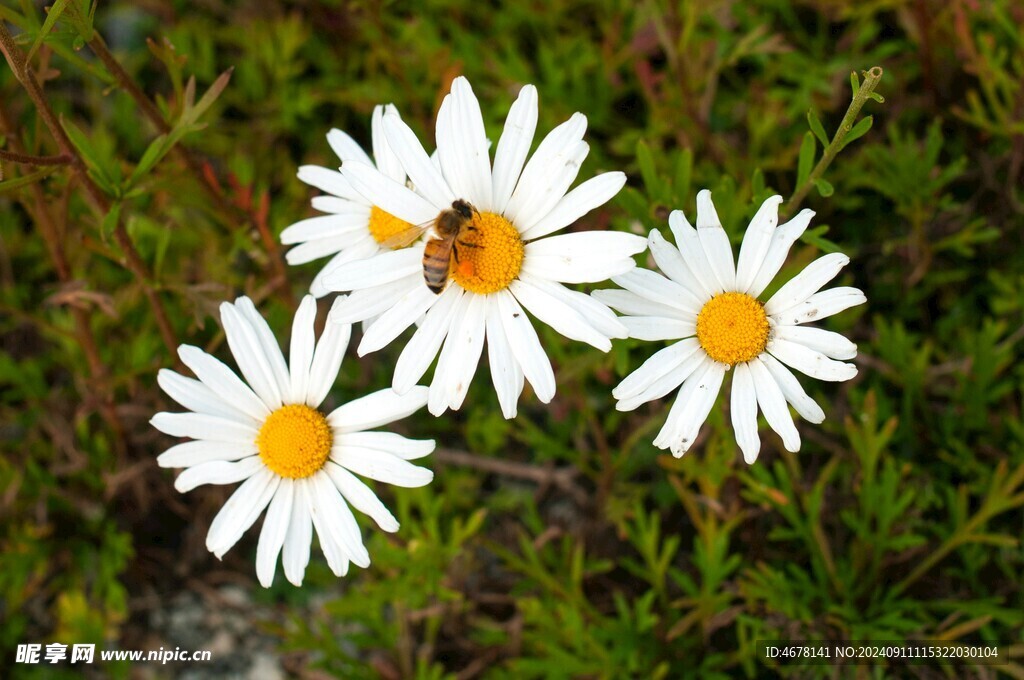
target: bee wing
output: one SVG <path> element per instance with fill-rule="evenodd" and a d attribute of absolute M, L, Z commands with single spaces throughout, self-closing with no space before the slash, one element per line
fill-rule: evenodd
<path fill-rule="evenodd" d="M 435 221 L 430 219 L 429 221 L 416 225 L 412 225 L 394 234 L 380 243 L 381 247 L 392 249 L 397 249 L 405 247 L 413 243 L 425 233 Z"/>

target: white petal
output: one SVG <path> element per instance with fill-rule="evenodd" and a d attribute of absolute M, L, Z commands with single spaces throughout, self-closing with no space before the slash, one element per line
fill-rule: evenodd
<path fill-rule="evenodd" d="M 804 302 L 835 277 L 844 266 L 849 263 L 849 258 L 841 253 L 832 253 L 821 257 L 811 263 L 800 273 L 781 287 L 765 304 L 765 312 L 770 316 Z"/>
<path fill-rule="evenodd" d="M 697 235 L 721 290 L 730 291 L 735 289 L 735 268 L 732 250 L 728 236 L 723 227 L 712 202 L 710 191 L 704 189 L 697 194 Z"/>
<path fill-rule="evenodd" d="M 487 305 L 492 304 L 488 295 L 465 294 L 462 299 L 464 313 L 459 321 L 453 320 L 441 354 L 450 353 L 452 359 L 448 364 L 447 371 L 441 371 L 441 377 L 447 384 L 446 390 L 447 406 L 453 410 L 458 410 L 462 405 L 478 366 L 484 343 Z"/>
<path fill-rule="evenodd" d="M 757 414 L 757 397 L 753 378 L 749 367 L 745 362 L 735 365 L 732 387 L 730 415 L 736 439 L 747 464 L 753 464 L 757 459 L 761 444 L 758 433 Z"/>
<path fill-rule="evenodd" d="M 184 493 L 204 484 L 221 485 L 233 484 L 247 479 L 265 466 L 258 456 L 251 456 L 236 462 L 219 460 L 202 463 L 188 468 L 181 473 L 175 481 L 175 487 L 179 492 Z"/>
<path fill-rule="evenodd" d="M 546 217 L 563 198 L 576 178 L 583 163 L 589 153 L 589 145 L 585 142 L 579 141 L 554 156 L 543 166 L 537 168 L 530 179 L 533 184 L 529 200 L 517 197 L 528 195 L 519 191 L 530 169 L 528 165 L 509 204 L 510 208 L 515 204 L 516 218 L 513 222 L 521 233 L 530 229 Z"/>
<path fill-rule="evenodd" d="M 363 337 L 356 351 L 360 357 L 384 347 L 424 315 L 438 301 L 438 296 L 421 283 L 412 289 L 366 328 Z"/>
<path fill-rule="evenodd" d="M 696 328 L 694 322 L 660 317 L 624 317 L 620 320 L 628 329 L 630 338 L 652 341 L 687 338 L 696 334 Z"/>
<path fill-rule="evenodd" d="M 352 186 L 349 182 L 340 172 L 317 166 L 306 165 L 298 168 L 297 177 L 303 182 L 330 194 L 365 204 L 366 200 Z"/>
<path fill-rule="evenodd" d="M 317 309 L 315 298 L 310 295 L 305 295 L 302 300 L 293 320 L 289 354 L 290 390 L 290 403 L 304 403 L 306 399 L 310 368 L 315 346 L 314 325 Z"/>
<path fill-rule="evenodd" d="M 541 403 L 549 403 L 553 397 L 556 389 L 554 374 L 549 360 L 540 343 L 536 332 L 521 306 L 509 292 L 501 291 L 495 295 L 498 302 L 500 319 L 513 354 L 523 371 L 525 378 L 531 385 Z"/>
<path fill-rule="evenodd" d="M 370 559 L 362 540 L 360 531 L 353 514 L 336 487 L 325 473 L 320 473 L 310 477 L 315 494 L 313 506 L 314 519 L 319 515 L 323 520 L 317 526 L 318 532 L 323 528 L 327 530 L 353 563 L 364 568 L 369 567 Z"/>
<path fill-rule="evenodd" d="M 783 265 L 791 247 L 806 229 L 815 212 L 804 209 L 788 222 L 778 227 L 774 230 L 768 250 L 763 259 L 758 270 L 746 292 L 753 297 L 758 298 L 771 282 Z"/>
<path fill-rule="evenodd" d="M 371 166 L 349 161 L 342 166 L 342 174 L 365 201 L 413 225 L 423 224 L 435 219 L 440 209 L 410 189 Z"/>
<path fill-rule="evenodd" d="M 512 281 L 508 289 L 523 306 L 541 321 L 549 325 L 565 337 L 587 343 L 605 352 L 611 349 L 611 340 L 596 330 L 576 310 L 532 284 L 525 274 L 521 274 L 522 278 Z"/>
<path fill-rule="evenodd" d="M 336 323 L 355 323 L 373 318 L 378 316 L 392 307 L 410 290 L 422 284 L 423 279 L 422 272 L 418 272 L 391 282 L 368 288 L 360 289 L 349 294 L 340 304 L 336 302 L 330 321 Z"/>
<path fill-rule="evenodd" d="M 436 302 L 425 315 L 423 321 L 403 350 L 395 366 L 392 388 L 400 394 L 405 394 L 421 379 L 437 355 L 443 341 L 449 331 L 456 306 L 464 295 L 464 291 L 459 286 L 449 286 L 438 298 Z"/>
<path fill-rule="evenodd" d="M 639 367 L 622 380 L 612 391 L 612 396 L 618 400 L 627 399 L 636 396 L 645 390 L 654 382 L 663 376 L 670 373 L 690 357 L 700 350 L 699 342 L 694 338 L 690 338 L 671 345 L 660 350 L 651 356 Z M 700 354 L 703 361 L 704 354 Z"/>
<path fill-rule="evenodd" d="M 226 401 L 259 422 L 271 413 L 269 408 L 227 365 L 196 347 L 188 345 L 181 345 L 178 350 L 179 356 L 184 364 L 190 368 L 196 376 L 214 392 Z"/>
<path fill-rule="evenodd" d="M 247 320 L 255 332 L 263 352 L 269 363 L 274 375 L 280 393 L 283 400 L 287 396 L 290 390 L 290 381 L 289 370 L 276 337 L 266 321 L 259 313 L 251 299 L 245 296 L 236 299 L 235 307 Z"/>
<path fill-rule="evenodd" d="M 578 291 L 571 290 L 559 283 L 531 276 L 527 276 L 529 283 L 578 312 L 588 324 L 600 333 L 610 338 L 625 338 L 629 336 L 627 329 L 620 319 L 601 301 Z"/>
<path fill-rule="evenodd" d="M 178 444 L 168 449 L 157 458 L 158 465 L 163 468 L 185 468 L 204 463 L 223 460 L 228 461 L 234 461 L 253 456 L 258 452 L 257 447 L 254 441 L 247 443 L 235 443 L 204 440 L 196 440 Z"/>
<path fill-rule="evenodd" d="M 570 119 L 555 128 L 542 140 L 524 168 L 503 214 L 523 233 L 542 219 L 562 197 L 568 184 L 562 189 L 562 193 L 555 197 L 543 214 L 536 214 L 535 203 L 537 198 L 546 189 L 550 189 L 552 171 L 574 158 L 581 150 L 579 146 L 586 129 L 586 117 L 580 113 L 575 113 Z"/>
<path fill-rule="evenodd" d="M 376 245 L 372 238 L 363 232 L 353 231 L 343 235 L 316 239 L 309 241 L 290 249 L 286 254 L 286 260 L 289 265 L 295 266 L 305 264 L 343 251 L 360 245 L 362 250 L 367 250 L 364 244 L 368 241 Z M 375 252 L 377 248 L 368 249 L 368 254 Z M 337 262 L 332 262 L 331 266 L 336 266 Z"/>
<path fill-rule="evenodd" d="M 264 467 L 246 480 L 232 495 L 215 517 L 209 528 L 205 546 L 219 559 L 239 540 L 244 533 L 256 520 L 270 501 L 277 490 L 281 480 L 279 476 Z"/>
<path fill-rule="evenodd" d="M 235 305 L 225 302 L 220 307 L 222 323 L 230 349 L 248 383 L 271 411 L 278 408 L 283 404 L 283 395 L 274 371 L 265 353 L 260 339 L 257 335 L 256 331 Z"/>
<path fill-rule="evenodd" d="M 627 290 L 615 289 L 594 290 L 590 295 L 602 303 L 615 309 L 624 315 L 637 316 L 657 316 L 669 318 L 695 320 L 695 315 L 664 304 L 652 301 Z"/>
<path fill-rule="evenodd" d="M 751 221 L 744 236 L 737 265 L 736 284 L 735 289 L 740 292 L 746 292 L 751 286 L 768 252 L 774 232 L 778 223 L 778 207 L 782 200 L 781 196 L 775 195 L 765 200 Z"/>
<path fill-rule="evenodd" d="M 301 400 L 311 407 L 316 408 L 323 402 L 336 378 L 351 336 L 351 325 L 328 321 L 315 348 L 309 369 L 309 378 L 304 396 Z M 342 297 L 337 297 L 332 306 L 332 312 L 342 303 Z"/>
<path fill-rule="evenodd" d="M 175 413 L 161 412 L 154 415 L 149 422 L 156 428 L 167 435 L 197 439 L 203 439 L 222 442 L 234 442 L 244 444 L 254 442 L 258 434 L 257 428 L 234 420 L 198 413 Z"/>
<path fill-rule="evenodd" d="M 517 99 L 510 108 L 495 154 L 492 179 L 493 193 L 493 211 L 498 214 L 503 214 L 521 173 L 526 158 L 530 149 L 536 128 L 538 113 L 538 98 L 536 88 L 532 85 L 526 85 L 521 89 Z"/>
<path fill-rule="evenodd" d="M 748 363 L 753 380 L 757 397 L 757 401 L 770 427 L 782 437 L 785 448 L 792 453 L 800 449 L 800 436 L 794 424 L 783 394 L 772 376 L 761 362 L 752 361 Z"/>
<path fill-rule="evenodd" d="M 348 264 L 324 276 L 324 284 L 333 290 L 343 291 L 356 290 L 382 285 L 410 275 L 417 272 L 422 272 L 422 246 L 381 252 L 373 257 Z"/>
<path fill-rule="evenodd" d="M 444 116 L 439 112 L 436 130 L 438 157 L 446 182 L 456 196 L 465 198 L 475 204 L 479 210 L 489 211 L 493 210 L 491 168 L 488 150 L 489 144 L 487 139 L 479 103 L 467 79 L 460 75 L 453 81 L 450 94 L 446 96 L 442 107 Z"/>
<path fill-rule="evenodd" d="M 487 308 L 486 329 L 489 367 L 492 379 L 504 417 L 509 420 L 517 415 L 517 402 L 525 384 L 522 370 L 514 356 L 500 319 L 500 307 L 495 299 Z"/>
<path fill-rule="evenodd" d="M 363 201 L 359 202 L 347 199 L 329 195 L 321 195 L 311 198 L 311 206 L 318 211 L 335 215 L 345 216 L 355 214 L 363 215 L 368 220 L 370 213 L 370 206 Z M 291 226 L 281 234 L 282 238 Z"/>
<path fill-rule="evenodd" d="M 161 389 L 177 402 L 189 410 L 199 413 L 203 413 L 241 422 L 254 427 L 258 427 L 258 421 L 235 407 L 223 397 L 217 394 L 203 383 L 195 379 L 187 378 L 167 369 L 161 369 L 158 373 L 157 379 Z"/>
<path fill-rule="evenodd" d="M 773 356 L 783 363 L 810 376 L 824 381 L 839 382 L 849 380 L 857 374 L 857 367 L 853 364 L 841 363 L 830 359 L 823 354 L 816 352 L 801 345 L 776 338 L 769 341 L 767 349 Z"/>
<path fill-rule="evenodd" d="M 832 359 L 843 360 L 849 360 L 855 358 L 857 353 L 857 345 L 840 334 L 822 329 L 810 327 L 796 326 L 778 326 L 775 330 L 775 337 L 800 344 L 812 350 L 819 352 Z"/>
<path fill-rule="evenodd" d="M 366 206 L 355 204 L 350 205 L 357 205 L 359 210 L 342 214 L 334 214 L 318 216 L 302 220 L 291 225 L 282 231 L 280 235 L 280 243 L 288 245 L 319 239 L 355 233 L 367 233 L 370 210 Z"/>
<path fill-rule="evenodd" d="M 409 439 L 396 433 L 372 431 L 372 432 L 361 431 L 337 434 L 335 440 L 335 445 L 350 446 L 367 449 L 374 449 L 386 452 L 407 460 L 419 459 L 432 453 L 435 447 L 435 440 L 419 440 Z"/>
<path fill-rule="evenodd" d="M 646 249 L 646 240 L 639 236 L 620 232 L 577 232 L 543 239 L 526 244 L 522 271 L 547 280 L 569 283 L 587 283 L 600 281 L 625 273 L 635 266 L 632 256 Z"/>
<path fill-rule="evenodd" d="M 347 470 L 329 461 L 324 469 L 345 500 L 358 510 L 372 518 L 382 530 L 393 533 L 399 529 L 399 523 L 369 487 Z"/>
<path fill-rule="evenodd" d="M 272 585 L 278 558 L 285 541 L 291 518 L 294 495 L 294 482 L 290 479 L 283 479 L 276 494 L 271 501 L 259 536 L 256 557 L 256 571 L 258 579 L 263 587 L 268 588 Z"/>
<path fill-rule="evenodd" d="M 384 114 L 383 125 L 386 137 L 391 148 L 399 159 L 417 191 L 438 210 L 448 208 L 458 196 L 453 193 L 441 174 L 433 164 L 413 132 L 406 123 L 396 116 Z"/>
<path fill-rule="evenodd" d="M 683 318 L 691 318 L 695 321 L 703 305 L 681 285 L 647 269 L 636 267 L 628 272 L 612 278 L 613 282 L 629 291 L 646 299 L 674 308 L 683 314 Z"/>
<path fill-rule="evenodd" d="M 821 423 L 825 418 L 825 414 L 821 408 L 803 389 L 796 377 L 776 359 L 769 354 L 763 353 L 753 360 L 762 362 L 782 391 L 786 399 L 805 420 L 814 423 Z"/>
<path fill-rule="evenodd" d="M 331 454 L 332 460 L 351 471 L 367 478 L 405 488 L 415 488 L 427 485 L 433 478 L 433 473 L 428 469 L 414 465 L 403 459 L 386 452 L 342 445 L 333 447 Z"/>
<path fill-rule="evenodd" d="M 657 375 L 646 381 L 642 390 L 628 397 L 622 399 L 616 403 L 616 411 L 630 411 L 645 403 L 663 397 L 683 383 L 698 369 L 703 367 L 707 360 L 706 354 L 702 351 L 696 350 L 683 356 L 675 363 L 661 367 Z"/>
<path fill-rule="evenodd" d="M 778 312 L 772 316 L 781 324 L 794 325 L 819 320 L 866 302 L 866 298 L 861 290 L 850 287 L 838 287 L 816 293 L 802 303 Z"/>
<path fill-rule="evenodd" d="M 333 526 L 334 519 L 328 506 L 330 499 L 326 503 L 321 501 L 321 486 L 315 481 L 322 475 L 315 475 L 309 479 L 298 481 L 305 482 L 304 489 L 308 498 L 308 506 L 311 523 L 319 536 L 321 548 L 333 573 L 338 576 L 344 576 L 348 571 L 349 562 L 347 550 L 341 532 Z"/>
<path fill-rule="evenodd" d="M 312 523 L 309 506 L 308 489 L 308 483 L 303 479 L 293 480 L 293 499 L 288 527 L 285 536 L 282 553 L 282 564 L 287 580 L 296 586 L 301 586 L 306 568 L 309 562 L 312 537 Z"/>
<path fill-rule="evenodd" d="M 675 210 L 669 214 L 669 225 L 675 239 L 677 248 L 684 260 L 688 269 L 693 275 L 701 289 L 700 299 L 707 300 L 723 291 L 704 252 L 701 242 L 696 230 L 689 223 L 681 210 Z"/>
<path fill-rule="evenodd" d="M 327 140 L 332 149 L 342 162 L 351 160 L 373 166 L 373 162 L 357 142 L 346 133 L 340 129 L 334 128 L 327 133 Z"/>
<path fill-rule="evenodd" d="M 666 276 L 686 290 L 692 297 L 692 304 L 698 308 L 709 299 L 707 291 L 690 269 L 678 248 L 667 242 L 659 230 L 651 230 L 648 238 L 648 242 L 651 253 L 657 265 Z"/>
<path fill-rule="evenodd" d="M 374 158 L 376 162 L 376 166 L 383 174 L 399 183 L 404 184 L 406 178 L 405 171 L 401 164 L 401 162 L 391 149 L 383 129 L 383 118 L 385 111 L 391 115 L 399 116 L 397 109 L 392 105 L 385 106 L 377 105 L 374 109 L 371 121 L 371 133 Z"/>
<path fill-rule="evenodd" d="M 587 213 L 611 200 L 622 188 L 627 180 L 623 172 L 608 172 L 596 176 L 584 182 L 563 196 L 546 215 L 521 234 L 525 241 L 538 239 L 568 226 Z"/>
<path fill-rule="evenodd" d="M 349 263 L 370 258 L 382 250 L 372 236 L 368 236 L 338 253 L 318 272 L 310 286 L 310 292 L 317 297 L 322 297 L 333 291 L 324 284 L 325 278 Z"/>
<path fill-rule="evenodd" d="M 684 382 L 672 410 L 675 411 L 678 404 L 682 405 L 667 437 L 662 440 L 662 445 L 655 439 L 655 445 L 661 448 L 670 448 L 673 456 L 680 457 L 691 447 L 702 425 L 714 404 L 724 377 L 725 365 L 707 359 L 704 371 L 698 368 L 691 377 Z M 666 426 L 673 422 L 671 410 Z"/>
<path fill-rule="evenodd" d="M 407 417 L 425 405 L 427 400 L 427 387 L 416 386 L 404 395 L 400 395 L 390 389 L 381 390 L 349 402 L 335 409 L 327 418 L 328 422 L 341 433 L 355 432 L 374 428 Z"/>

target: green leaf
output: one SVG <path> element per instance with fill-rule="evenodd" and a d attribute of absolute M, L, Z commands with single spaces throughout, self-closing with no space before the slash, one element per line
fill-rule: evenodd
<path fill-rule="evenodd" d="M 686 201 L 690 192 L 693 163 L 693 154 L 691 149 L 687 148 L 677 155 L 675 169 L 673 184 L 673 192 L 674 206 L 680 206 Z"/>
<path fill-rule="evenodd" d="M 664 185 L 658 176 L 655 167 L 654 160 L 649 147 L 644 140 L 640 140 L 637 144 L 637 159 L 641 175 L 648 197 L 655 200 L 660 200 L 663 194 Z"/>
<path fill-rule="evenodd" d="M 804 185 L 808 178 L 812 169 L 815 157 L 815 146 L 814 135 L 810 132 L 806 132 L 803 139 L 799 153 L 796 185 L 799 187 Z"/>
<path fill-rule="evenodd" d="M 815 109 L 809 109 L 807 115 L 808 120 L 811 130 L 820 142 L 823 148 L 827 147 L 830 143 L 823 125 L 814 110 Z"/>
<path fill-rule="evenodd" d="M 62 116 L 60 121 L 70 140 L 86 163 L 93 178 L 107 193 L 113 194 L 116 183 L 113 178 L 120 172 L 115 168 L 107 168 L 105 160 L 86 135 L 72 122 Z"/>
<path fill-rule="evenodd" d="M 50 8 L 47 16 L 42 26 L 39 30 L 33 43 L 26 57 L 26 63 L 31 63 L 36 52 L 42 44 L 44 40 L 49 34 L 56 22 L 64 11 L 68 3 L 68 0 L 56 0 Z"/>
<path fill-rule="evenodd" d="M 150 143 L 128 181 L 128 187 L 132 186 L 149 172 L 169 151 L 172 147 L 174 143 L 168 143 L 168 135 L 161 135 L 155 139 Z"/>
<path fill-rule="evenodd" d="M 182 119 L 192 123 L 196 122 L 212 105 L 219 97 L 228 84 L 233 72 L 233 67 L 225 71 L 219 76 L 196 104 L 186 109 L 187 113 L 182 115 Z M 194 80 L 190 80 L 189 86 L 194 89 Z M 191 96 L 186 100 L 191 103 Z"/>
<path fill-rule="evenodd" d="M 104 218 L 101 225 L 101 234 L 104 239 L 107 239 L 114 231 L 120 219 L 121 209 L 121 202 L 114 202 L 111 206 L 110 210 Z"/>
<path fill-rule="evenodd" d="M 814 184 L 822 197 L 830 197 L 834 192 L 834 188 L 829 182 L 821 178 L 814 179 Z"/>
<path fill-rule="evenodd" d="M 848 144 L 864 135 L 872 126 L 873 122 L 873 116 L 867 116 L 854 125 L 850 132 L 846 135 L 840 148 L 840 151 L 848 145 Z"/>
<path fill-rule="evenodd" d="M 0 182 L 0 193 L 11 191 L 30 184 L 52 173 L 59 168 L 56 166 L 48 166 L 40 169 L 32 173 Z"/>
<path fill-rule="evenodd" d="M 615 198 L 631 217 L 638 220 L 646 226 L 651 226 L 652 218 L 648 201 L 641 193 L 634 188 L 626 186 Z"/>
<path fill-rule="evenodd" d="M 852 92 L 852 94 L 855 98 L 858 93 L 860 88 L 859 78 L 856 71 L 852 71 L 850 77 Z"/>

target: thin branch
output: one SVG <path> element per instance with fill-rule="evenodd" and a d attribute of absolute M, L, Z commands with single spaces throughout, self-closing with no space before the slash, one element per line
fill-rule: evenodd
<path fill-rule="evenodd" d="M 102 218 L 109 214 L 111 207 L 109 199 L 88 174 L 86 166 L 50 107 L 31 69 L 26 62 L 23 54 L 2 22 L 0 22 L 0 47 L 14 74 L 33 101 L 40 116 L 64 155 L 68 156 L 70 164 L 77 178 L 85 188 L 90 202 L 96 213 Z M 138 281 L 152 309 L 158 328 L 171 356 L 177 356 L 178 342 L 162 302 L 150 282 L 151 278 L 147 268 L 128 234 L 123 222 L 119 217 L 114 229 L 114 237 L 125 256 L 126 265 Z"/>
<path fill-rule="evenodd" d="M 36 156 L 10 151 L 0 149 L 0 160 L 4 160 L 15 163 L 37 166 L 67 165 L 71 163 L 71 158 L 64 154 L 49 156 Z"/>
<path fill-rule="evenodd" d="M 549 466 L 538 466 L 506 460 L 489 458 L 463 451 L 444 448 L 435 450 L 431 458 L 442 463 L 468 467 L 500 475 L 533 481 L 542 486 L 554 486 L 570 494 L 581 506 L 586 504 L 587 494 L 573 481 L 578 474 L 576 469 L 569 467 L 556 468 Z"/>
<path fill-rule="evenodd" d="M 860 85 L 858 90 L 854 95 L 850 105 L 829 145 L 825 150 L 822 157 L 812 170 L 803 184 L 795 191 L 786 204 L 786 212 L 790 215 L 794 214 L 816 181 L 820 178 L 842 148 L 844 139 L 852 129 L 863 106 L 871 96 L 882 77 L 883 69 L 877 66 L 864 73 L 864 81 Z"/>

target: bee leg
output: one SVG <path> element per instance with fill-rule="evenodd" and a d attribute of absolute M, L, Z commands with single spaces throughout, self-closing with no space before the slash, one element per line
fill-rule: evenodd
<path fill-rule="evenodd" d="M 461 240 L 456 242 L 463 247 L 477 248 L 482 248 L 483 246 L 465 241 Z"/>

